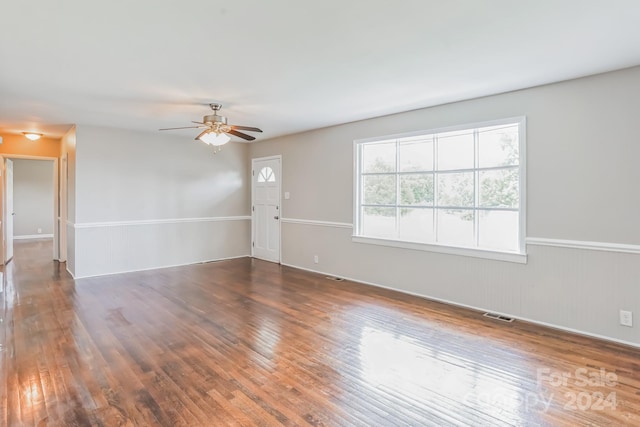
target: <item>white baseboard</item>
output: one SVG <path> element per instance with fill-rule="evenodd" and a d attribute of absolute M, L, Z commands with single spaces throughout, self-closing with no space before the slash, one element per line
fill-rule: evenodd
<path fill-rule="evenodd" d="M 13 239 L 15 240 L 19 240 L 40 239 L 51 239 L 55 236 L 52 234 L 37 234 L 35 235 L 19 235 L 21 236 L 14 235 Z"/>

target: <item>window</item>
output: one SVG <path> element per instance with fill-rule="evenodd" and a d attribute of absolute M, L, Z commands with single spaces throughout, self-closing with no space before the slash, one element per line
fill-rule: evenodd
<path fill-rule="evenodd" d="M 465 252 L 438 249 L 443 247 L 496 252 L 511 254 L 524 254 L 524 123 L 524 117 L 453 128 L 421 132 L 412 134 L 355 141 L 356 171 L 354 241 L 401 246 L 403 242 L 410 243 L 408 247 L 456 253 Z M 490 255 L 467 251 L 470 255 L 494 257 Z"/>
<path fill-rule="evenodd" d="M 271 167 L 266 166 L 268 167 L 263 167 L 260 171 L 258 175 L 258 179 L 257 179 L 259 183 L 268 182 L 275 182 L 275 175 Z"/>

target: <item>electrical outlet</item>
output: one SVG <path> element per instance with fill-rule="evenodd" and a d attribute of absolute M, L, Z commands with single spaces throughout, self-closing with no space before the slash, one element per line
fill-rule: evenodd
<path fill-rule="evenodd" d="M 318 255 L 314 255 L 314 263 L 317 264 L 319 263 L 319 259 Z"/>
<path fill-rule="evenodd" d="M 632 312 L 630 311 L 620 310 L 619 315 L 619 319 L 620 325 L 625 326 L 632 327 L 633 325 L 633 319 Z"/>
<path fill-rule="evenodd" d="M 42 233 L 42 228 L 37 228 L 37 233 L 40 234 Z"/>

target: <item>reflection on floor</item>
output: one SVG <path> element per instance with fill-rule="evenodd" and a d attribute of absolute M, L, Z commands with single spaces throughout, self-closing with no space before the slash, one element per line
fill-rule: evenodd
<path fill-rule="evenodd" d="M 350 282 L 332 282 L 322 276 L 249 258 L 73 281 L 62 264 L 51 261 L 51 241 L 16 241 L 14 260 L 6 266 L 2 296 L 0 425 L 18 426 L 41 425 L 187 425 L 191 426 L 246 425 L 384 426 L 473 425 L 640 425 L 640 350 L 518 322 L 510 324 L 482 317 L 479 313 Z"/>

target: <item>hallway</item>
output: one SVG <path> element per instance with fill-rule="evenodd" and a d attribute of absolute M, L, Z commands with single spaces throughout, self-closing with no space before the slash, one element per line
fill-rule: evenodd
<path fill-rule="evenodd" d="M 65 270 L 65 265 L 52 260 L 53 239 L 14 240 L 14 257 L 3 269 L 2 292 L 0 296 L 0 316 L 4 321 L 0 331 L 0 345 L 2 349 L 0 356 L 2 371 L 0 377 L 1 385 L 7 380 L 7 388 L 3 387 L 0 403 L 1 414 L 0 425 L 10 425 L 6 419 L 8 411 L 13 411 L 27 416 L 26 420 L 32 420 L 26 409 L 44 403 L 45 398 L 52 399 L 50 395 L 46 396 L 41 385 L 41 376 L 47 369 L 44 360 L 39 359 L 42 351 L 43 338 L 55 342 L 63 343 L 65 330 L 50 322 L 55 311 L 66 309 L 56 304 L 63 299 L 44 297 L 65 294 L 73 289 L 73 280 Z M 29 384 L 28 389 L 23 391 L 22 396 L 8 392 L 10 387 L 18 387 L 18 381 Z M 16 356 L 30 353 L 31 357 L 20 357 L 18 361 L 12 360 Z M 11 323 L 14 319 L 21 319 L 19 324 Z"/>

